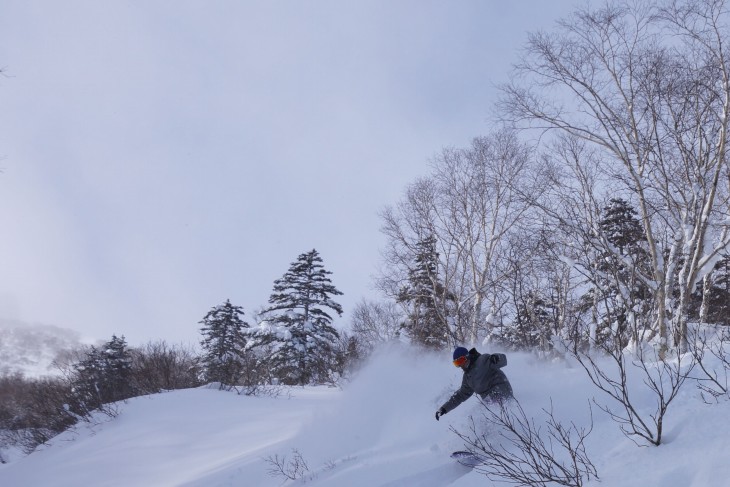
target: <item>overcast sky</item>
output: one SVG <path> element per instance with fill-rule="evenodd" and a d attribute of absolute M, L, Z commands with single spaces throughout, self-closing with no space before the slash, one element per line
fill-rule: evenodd
<path fill-rule="evenodd" d="M 576 3 L 566 0 L 204 1 L 58 1 L 2 0 L 0 12 L 0 100 L 0 319 L 51 324 L 80 331 L 85 338 L 108 339 L 114 332 L 136 345 L 152 339 L 197 342 L 200 320 L 211 307 L 229 300 L 244 307 L 248 316 L 267 303 L 274 280 L 282 276 L 299 254 L 317 248 L 335 285 L 344 292 L 342 325 L 349 321 L 349 311 L 364 297 L 376 297 L 371 285 L 383 242 L 378 214 L 384 206 L 396 203 L 409 183 L 428 172 L 428 161 L 445 146 L 466 146 L 472 138 L 489 131 L 496 84 L 505 81 L 529 30 L 548 29 Z"/>

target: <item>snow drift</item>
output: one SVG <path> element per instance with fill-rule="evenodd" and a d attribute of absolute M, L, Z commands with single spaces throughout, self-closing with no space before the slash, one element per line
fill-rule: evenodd
<path fill-rule="evenodd" d="M 328 387 L 291 388 L 279 397 L 247 397 L 207 388 L 176 391 L 132 399 L 120 406 L 120 414 L 114 419 L 101 418 L 97 424 L 84 424 L 59 436 L 29 456 L 0 467 L 0 485 L 7 486 L 184 486 L 189 487 L 310 485 L 315 487 L 354 486 L 490 486 L 488 478 L 451 460 L 448 453 L 463 446 L 450 427 L 465 432 L 471 416 L 480 418 L 482 405 L 474 398 L 436 422 L 433 412 L 460 383 L 460 371 L 451 366 L 449 354 L 431 354 L 396 348 L 378 353 L 356 379 L 342 390 Z M 616 424 L 593 407 L 594 427 L 586 446 L 602 480 L 588 485 L 688 487 L 724 486 L 730 474 L 725 455 L 730 429 L 726 420 L 730 409 L 727 403 L 705 404 L 692 384 L 686 385 L 668 417 L 666 440 L 662 446 L 640 448 L 620 433 Z M 557 418 L 587 426 L 591 420 L 589 400 L 601 398 L 580 369 L 564 363 L 540 363 L 526 354 L 509 354 L 509 364 L 505 370 L 525 411 L 539 422 L 551 405 Z M 307 466 L 297 481 L 270 474 L 273 459 L 289 461 L 297 454 Z"/>

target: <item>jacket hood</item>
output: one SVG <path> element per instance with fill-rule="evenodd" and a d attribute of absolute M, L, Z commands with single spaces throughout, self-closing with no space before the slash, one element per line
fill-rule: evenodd
<path fill-rule="evenodd" d="M 469 364 L 466 369 L 466 370 L 470 370 L 475 364 L 477 359 L 481 354 L 474 348 L 473 348 L 469 350 L 468 354 Z"/>

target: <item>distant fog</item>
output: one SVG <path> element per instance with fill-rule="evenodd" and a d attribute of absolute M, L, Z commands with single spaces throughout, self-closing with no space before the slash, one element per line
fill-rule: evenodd
<path fill-rule="evenodd" d="M 60 353 L 80 347 L 83 343 L 79 334 L 75 331 L 54 326 L 36 323 L 31 324 L 12 320 L 0 320 L 0 375 L 12 374 L 19 372 L 26 376 L 33 377 L 47 375 L 54 375 L 59 372 L 51 365 L 53 361 Z"/>

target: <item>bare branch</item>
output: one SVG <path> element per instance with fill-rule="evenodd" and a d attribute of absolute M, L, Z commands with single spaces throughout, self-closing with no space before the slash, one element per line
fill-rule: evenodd
<path fill-rule="evenodd" d="M 468 433 L 462 433 L 451 428 L 465 443 L 466 447 L 479 458 L 481 462 L 474 468 L 491 479 L 527 487 L 545 487 L 552 485 L 579 487 L 592 479 L 598 479 L 596 468 L 588 456 L 585 446 L 585 440 L 592 431 L 593 420 L 588 428 L 580 427 L 573 423 L 567 426 L 558 421 L 555 417 L 552 404 L 549 410 L 545 409 L 546 421 L 540 425 L 533 419 L 528 418 L 524 410 L 518 402 L 509 401 L 496 407 L 485 407 L 484 418 L 498 429 L 498 433 L 491 432 L 486 434 L 480 431 L 473 418 Z"/>

